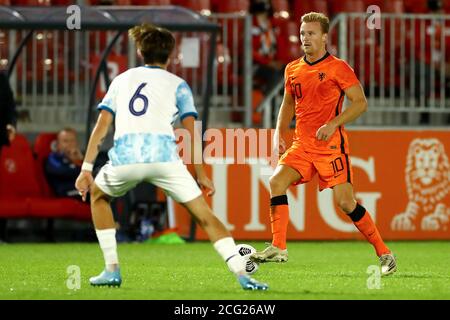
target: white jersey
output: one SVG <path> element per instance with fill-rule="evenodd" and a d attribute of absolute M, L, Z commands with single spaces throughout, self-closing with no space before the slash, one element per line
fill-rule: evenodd
<path fill-rule="evenodd" d="M 138 67 L 130 69 L 116 77 L 111 84 L 102 102 L 98 105 L 98 109 L 110 111 L 115 117 L 115 123 L 114 146 L 108 152 L 109 158 L 113 166 L 143 163 L 151 163 L 170 162 L 179 160 L 173 128 L 173 124 L 178 116 L 182 119 L 188 116 L 198 117 L 191 90 L 183 79 L 159 67 Z"/>

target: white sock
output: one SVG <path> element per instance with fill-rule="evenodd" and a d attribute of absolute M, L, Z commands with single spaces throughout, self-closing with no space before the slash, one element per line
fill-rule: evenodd
<path fill-rule="evenodd" d="M 116 236 L 115 238 L 116 230 L 114 229 L 106 229 L 102 230 L 96 230 L 97 237 L 104 256 L 106 270 L 111 272 L 115 270 L 118 265 L 118 260 L 117 247 Z"/>
<path fill-rule="evenodd" d="M 231 272 L 235 273 L 237 275 L 241 275 L 245 274 L 245 262 L 242 256 L 238 253 L 237 248 L 234 241 L 232 237 L 227 237 L 219 240 L 214 243 L 214 247 L 216 250 L 226 262 Z"/>

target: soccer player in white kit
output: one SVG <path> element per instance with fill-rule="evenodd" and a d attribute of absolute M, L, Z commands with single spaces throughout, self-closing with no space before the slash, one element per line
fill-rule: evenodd
<path fill-rule="evenodd" d="M 76 187 L 83 199 L 90 191 L 92 217 L 99 243 L 104 255 L 105 269 L 99 276 L 89 278 L 92 286 L 120 286 L 122 282 L 118 260 L 115 224 L 109 200 L 123 195 L 142 181 L 151 183 L 161 188 L 176 201 L 184 205 L 208 235 L 216 250 L 226 262 L 229 268 L 236 276 L 243 290 L 267 290 L 268 286 L 253 279 L 245 273 L 245 260 L 239 255 L 234 241 L 229 232 L 214 214 L 204 199 L 199 186 L 208 190 L 208 196 L 212 196 L 215 192 L 213 184 L 206 175 L 202 164 L 194 164 L 197 182 L 193 178 L 179 157 L 172 125 L 178 115 L 182 124 L 190 133 L 192 150 L 191 157 L 195 159 L 195 143 L 199 144 L 200 136 L 194 132 L 194 123 L 197 113 L 190 88 L 184 80 L 166 70 L 169 63 L 169 57 L 175 47 L 175 40 L 172 34 L 167 30 L 146 24 L 130 29 L 129 35 L 136 43 L 138 54 L 145 62 L 144 66 L 130 69 L 116 77 L 112 82 L 104 98 L 98 107 L 100 113 L 90 138 L 81 172 L 76 181 Z M 94 181 L 92 169 L 100 147 L 113 120 L 115 124 L 114 145 L 108 152 L 109 160 L 101 169 Z"/>

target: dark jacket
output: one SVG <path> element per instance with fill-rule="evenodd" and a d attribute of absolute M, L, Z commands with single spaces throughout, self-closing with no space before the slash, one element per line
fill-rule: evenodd
<path fill-rule="evenodd" d="M 48 181 L 56 196 L 77 196 L 78 194 L 75 188 L 75 182 L 81 170 L 81 167 L 74 164 L 64 155 L 56 152 L 51 152 L 46 162 L 45 166 L 45 170 Z"/>
<path fill-rule="evenodd" d="M 16 125 L 16 118 L 17 116 L 16 111 L 16 107 L 13 95 L 9 82 L 8 78 L 5 72 L 0 71 L 0 150 L 3 145 L 9 145 L 8 135 L 6 128 L 7 124 Z"/>

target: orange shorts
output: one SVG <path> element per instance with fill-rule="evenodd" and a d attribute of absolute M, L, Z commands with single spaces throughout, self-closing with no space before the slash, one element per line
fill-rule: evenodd
<path fill-rule="evenodd" d="M 321 191 L 327 188 L 331 188 L 336 185 L 349 182 L 349 183 L 353 183 L 353 172 L 348 154 L 342 154 L 338 153 L 334 154 L 325 154 L 311 153 L 296 145 L 288 149 L 279 160 L 278 164 L 288 166 L 299 172 L 302 178 L 294 183 L 294 185 L 305 183 L 310 181 L 317 172 L 319 177 L 319 190 Z"/>

